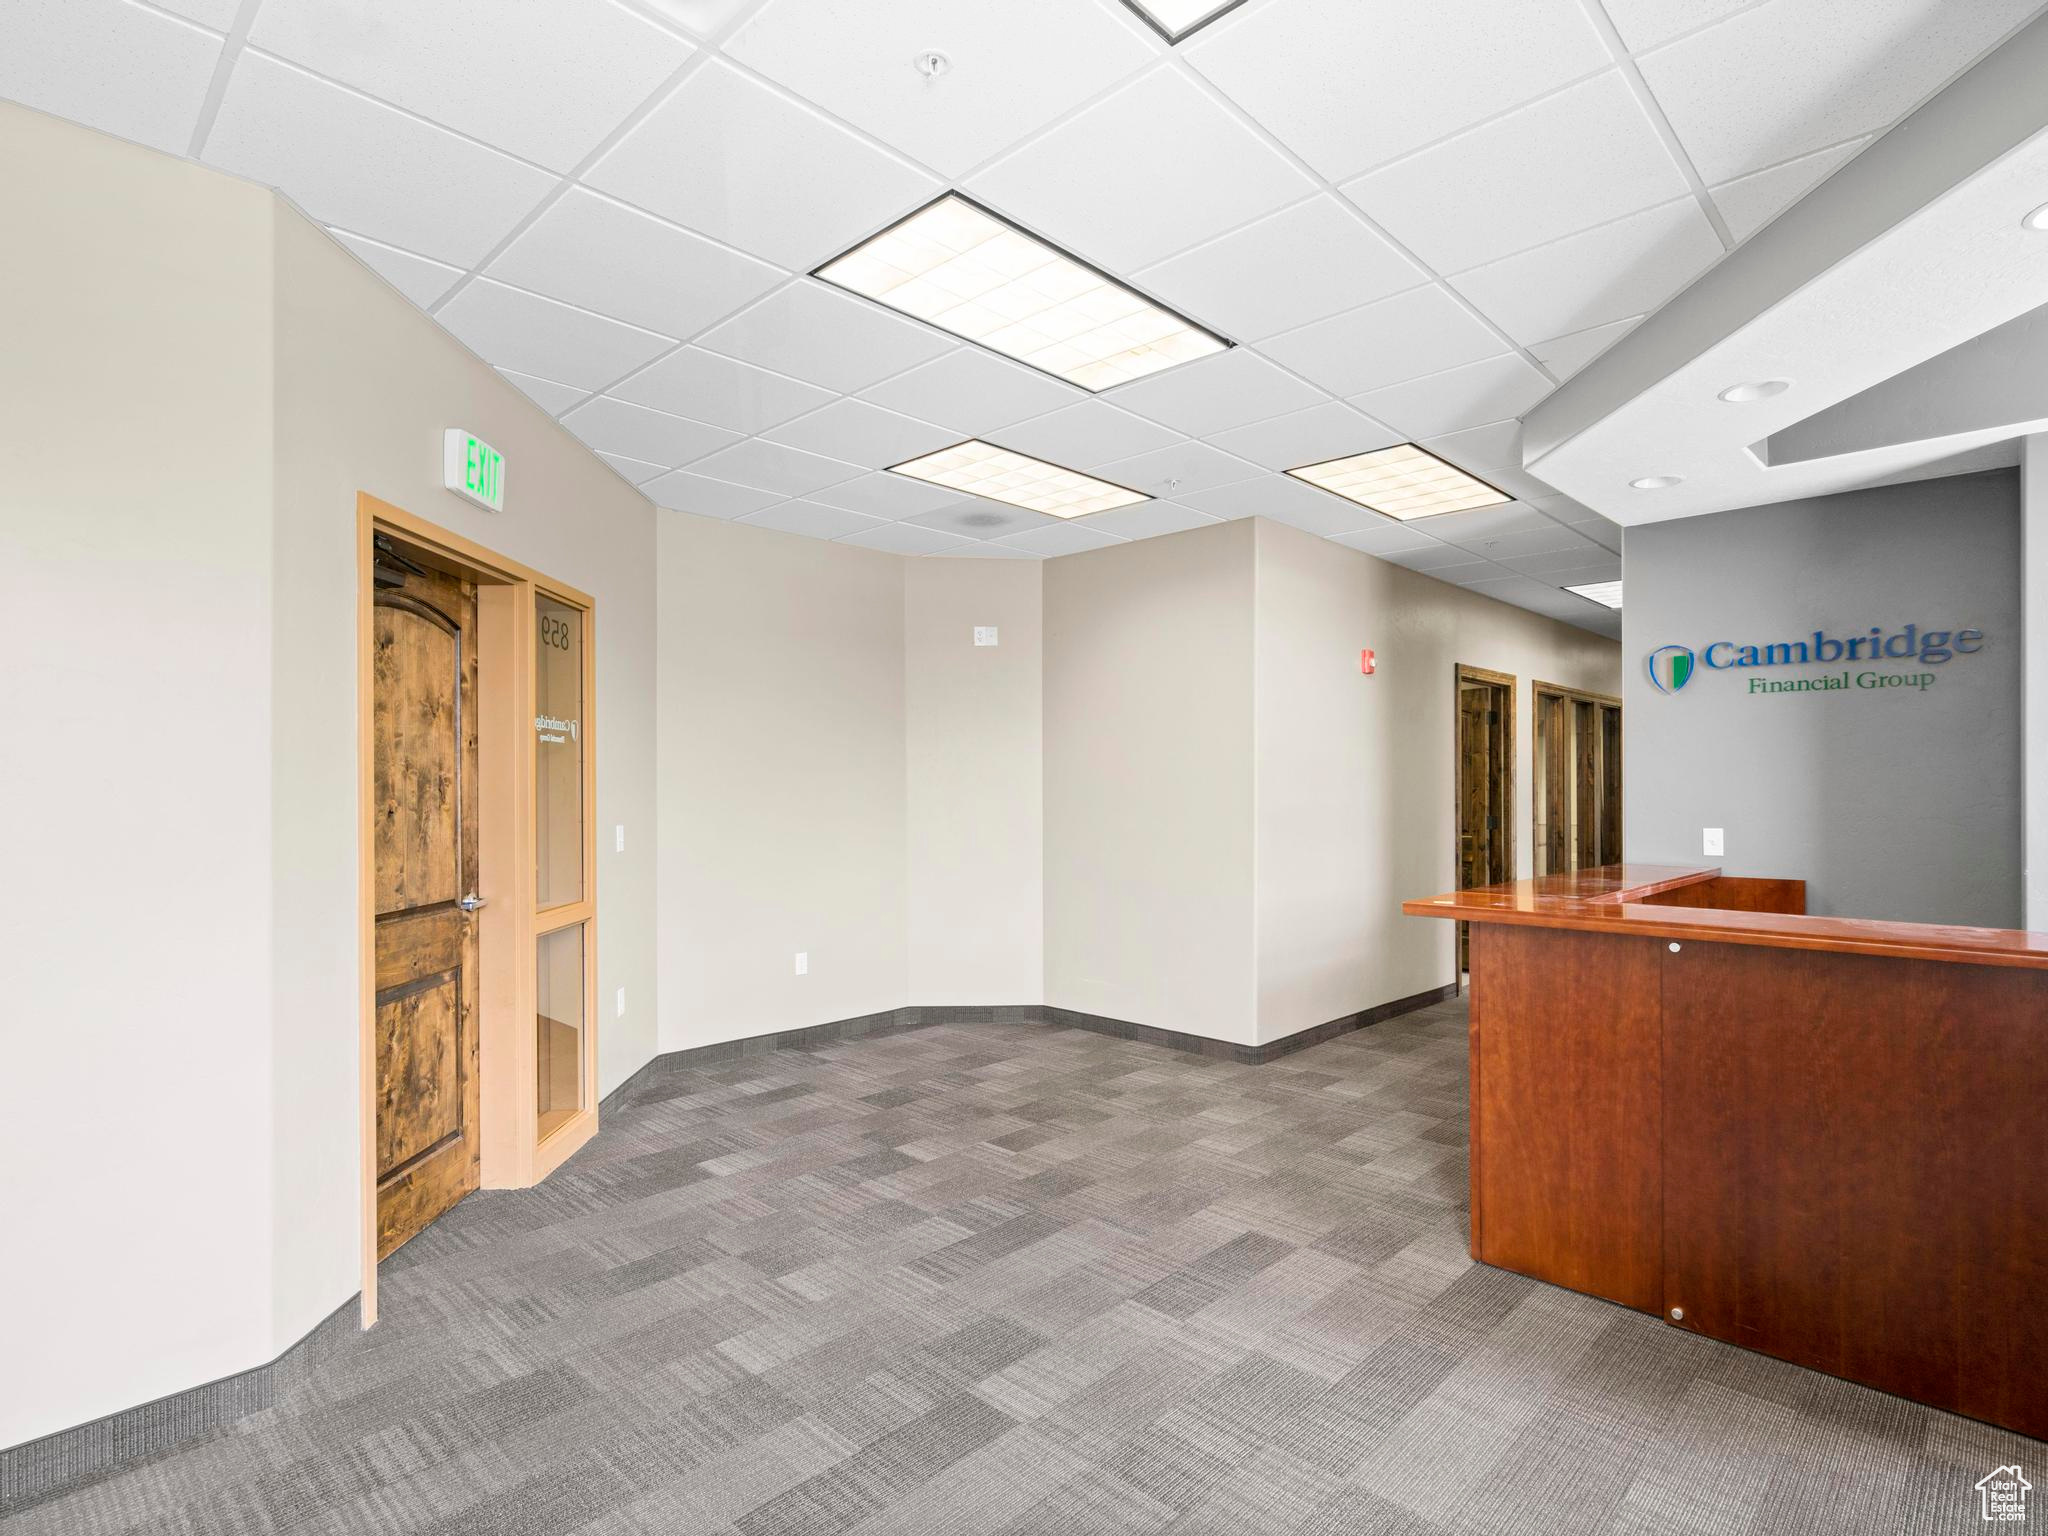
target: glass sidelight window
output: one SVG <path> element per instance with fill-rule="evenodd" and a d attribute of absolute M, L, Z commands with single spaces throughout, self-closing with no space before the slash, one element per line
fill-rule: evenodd
<path fill-rule="evenodd" d="M 584 613 L 543 593 L 536 597 L 535 716 L 536 893 L 541 911 L 578 901 L 583 897 Z"/>
<path fill-rule="evenodd" d="M 543 1140 L 577 1114 L 582 1105 L 586 986 L 583 925 L 578 923 L 543 934 L 537 939 L 536 1026 L 537 1139 Z"/>

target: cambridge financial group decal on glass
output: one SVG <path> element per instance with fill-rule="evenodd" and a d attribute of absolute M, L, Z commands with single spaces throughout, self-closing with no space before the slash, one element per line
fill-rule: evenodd
<path fill-rule="evenodd" d="M 1648 653 L 1647 668 L 1650 681 L 1662 693 L 1676 695 L 1703 672 L 1734 672 L 1745 675 L 1747 694 L 1828 692 L 1857 689 L 1926 691 L 1939 679 L 1935 669 L 1984 649 L 1985 633 L 1975 628 L 1934 629 L 1908 623 L 1894 632 L 1878 625 L 1865 632 L 1841 638 L 1818 630 L 1808 639 L 1751 644 L 1719 639 L 1699 650 L 1677 644 L 1661 645 Z M 1816 666 L 1827 670 L 1790 678 L 1755 675 L 1761 669 Z M 1904 667 L 1869 668 L 1868 663 L 1905 663 Z"/>

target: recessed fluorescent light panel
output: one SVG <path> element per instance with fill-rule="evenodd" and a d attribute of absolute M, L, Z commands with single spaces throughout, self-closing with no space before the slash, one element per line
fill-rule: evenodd
<path fill-rule="evenodd" d="M 1288 474 L 1387 516 L 1404 521 L 1506 503 L 1512 498 L 1413 444 L 1400 444 L 1384 449 L 1288 470 Z"/>
<path fill-rule="evenodd" d="M 1622 606 L 1622 580 L 1567 586 L 1565 590 L 1608 608 L 1619 610 Z"/>
<path fill-rule="evenodd" d="M 892 472 L 951 489 L 1056 517 L 1071 518 L 1135 504 L 1152 498 L 1143 494 L 974 439 L 893 467 Z"/>
<path fill-rule="evenodd" d="M 1177 43 L 1245 1 L 1243 0 L 1167 0 L 1125 0 L 1126 4 L 1170 43 Z"/>
<path fill-rule="evenodd" d="M 815 271 L 816 277 L 1092 391 L 1099 391 L 1225 350 L 1230 344 L 982 209 L 957 193 L 948 193 Z"/>

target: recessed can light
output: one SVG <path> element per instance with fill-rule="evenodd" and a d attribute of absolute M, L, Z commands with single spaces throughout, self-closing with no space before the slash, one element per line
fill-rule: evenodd
<path fill-rule="evenodd" d="M 1659 490 L 1673 487 L 1682 483 L 1682 477 L 1671 475 L 1656 475 L 1637 478 L 1630 482 L 1631 488 L 1642 490 Z"/>
<path fill-rule="evenodd" d="M 2023 227 L 2033 231 L 2048 232 L 2048 204 L 2044 204 L 2027 214 L 2022 221 Z"/>
<path fill-rule="evenodd" d="M 1727 403 L 1747 403 L 1772 398 L 1785 392 L 1791 387 L 1791 381 L 1784 379 L 1769 379 L 1734 385 L 1720 392 L 1718 398 Z"/>

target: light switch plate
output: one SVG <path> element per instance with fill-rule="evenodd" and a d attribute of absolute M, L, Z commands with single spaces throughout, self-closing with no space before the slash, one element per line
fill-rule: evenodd
<path fill-rule="evenodd" d="M 1722 856 L 1724 852 L 1724 828 L 1704 828 L 1703 833 L 1703 852 L 1705 856 L 1714 857 Z"/>
<path fill-rule="evenodd" d="M 622 823 L 615 826 L 615 851 L 623 852 L 625 848 L 625 829 Z"/>
<path fill-rule="evenodd" d="M 626 1010 L 626 992 L 624 987 L 619 987 L 616 992 L 615 1007 L 615 1017 L 624 1017 Z"/>
<path fill-rule="evenodd" d="M 808 974 L 808 952 L 796 952 L 794 959 L 794 966 L 795 974 L 800 976 Z"/>

